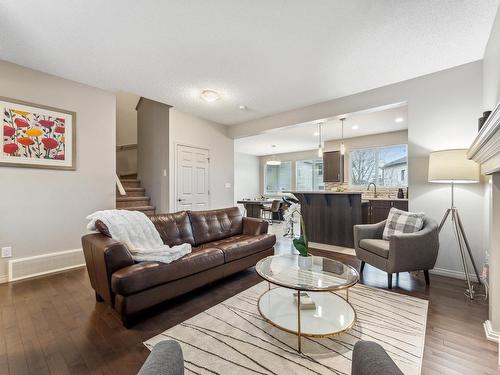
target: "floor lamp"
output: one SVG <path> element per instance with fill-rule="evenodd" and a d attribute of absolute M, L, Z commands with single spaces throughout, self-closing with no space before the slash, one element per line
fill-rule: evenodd
<path fill-rule="evenodd" d="M 428 181 L 435 183 L 447 183 L 451 184 L 451 207 L 447 209 L 441 222 L 439 228 L 440 232 L 449 216 L 451 219 L 452 225 L 456 236 L 465 274 L 467 285 L 467 289 L 465 293 L 470 299 L 474 299 L 475 293 L 469 274 L 467 260 L 467 254 L 468 254 L 478 281 L 481 285 L 481 280 L 470 248 L 458 210 L 454 203 L 454 188 L 455 184 L 470 183 L 479 183 L 479 164 L 466 158 L 467 149 L 455 149 L 432 152 L 429 157 L 429 168 Z"/>

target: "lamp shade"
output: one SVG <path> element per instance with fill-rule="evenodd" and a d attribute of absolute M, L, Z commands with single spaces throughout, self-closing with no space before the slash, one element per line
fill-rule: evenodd
<path fill-rule="evenodd" d="M 466 154 L 467 150 L 465 149 L 454 149 L 450 150 L 443 150 L 430 153 L 429 162 L 428 181 L 438 183 L 475 183 L 479 182 L 479 165 L 475 162 L 467 158 Z"/>

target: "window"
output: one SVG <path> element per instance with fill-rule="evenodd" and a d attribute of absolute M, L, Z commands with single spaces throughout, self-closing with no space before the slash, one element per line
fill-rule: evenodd
<path fill-rule="evenodd" d="M 323 161 L 319 159 L 320 160 L 302 160 L 296 162 L 296 189 L 299 191 L 311 191 L 324 190 L 323 173 Z"/>
<path fill-rule="evenodd" d="M 379 186 L 387 186 L 391 187 L 398 186 L 407 186 L 408 182 L 407 163 L 407 145 L 396 145 L 392 146 L 352 150 L 350 155 L 351 173 L 351 185 L 366 185 L 372 182 Z"/>
<path fill-rule="evenodd" d="M 285 161 L 278 165 L 265 165 L 265 193 L 278 193 L 291 190 L 291 161 Z"/>

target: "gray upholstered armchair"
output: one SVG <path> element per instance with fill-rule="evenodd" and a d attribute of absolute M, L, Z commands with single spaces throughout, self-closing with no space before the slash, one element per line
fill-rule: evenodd
<path fill-rule="evenodd" d="M 182 349 L 178 342 L 173 340 L 165 340 L 156 344 L 137 375 L 184 375 L 184 363 Z"/>
<path fill-rule="evenodd" d="M 382 239 L 386 220 L 376 224 L 360 225 L 354 225 L 354 239 L 356 255 L 362 262 L 360 271 L 362 274 L 365 262 L 388 273 L 388 289 L 392 288 L 392 274 L 407 271 L 416 271 L 423 270 L 425 276 L 426 284 L 429 285 L 429 277 L 428 270 L 433 269 L 437 258 L 439 246 L 439 233 L 438 224 L 433 220 L 426 217 L 424 220 L 424 225 L 422 229 L 415 233 L 408 233 L 391 236 L 389 240 Z"/>

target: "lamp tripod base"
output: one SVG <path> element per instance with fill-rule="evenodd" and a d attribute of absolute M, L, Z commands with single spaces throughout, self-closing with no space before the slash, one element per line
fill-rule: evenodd
<path fill-rule="evenodd" d="M 464 294 L 472 300 L 476 297 L 486 297 L 486 294 L 477 294 L 474 289 L 474 285 L 470 278 L 469 269 L 467 262 L 467 254 L 472 265 L 479 285 L 483 285 L 471 251 L 458 211 L 456 207 L 452 206 L 451 208 L 448 208 L 439 226 L 439 230 L 440 232 L 448 217 L 451 217 L 453 229 L 457 239 L 461 257 L 466 280 L 467 288 Z"/>

